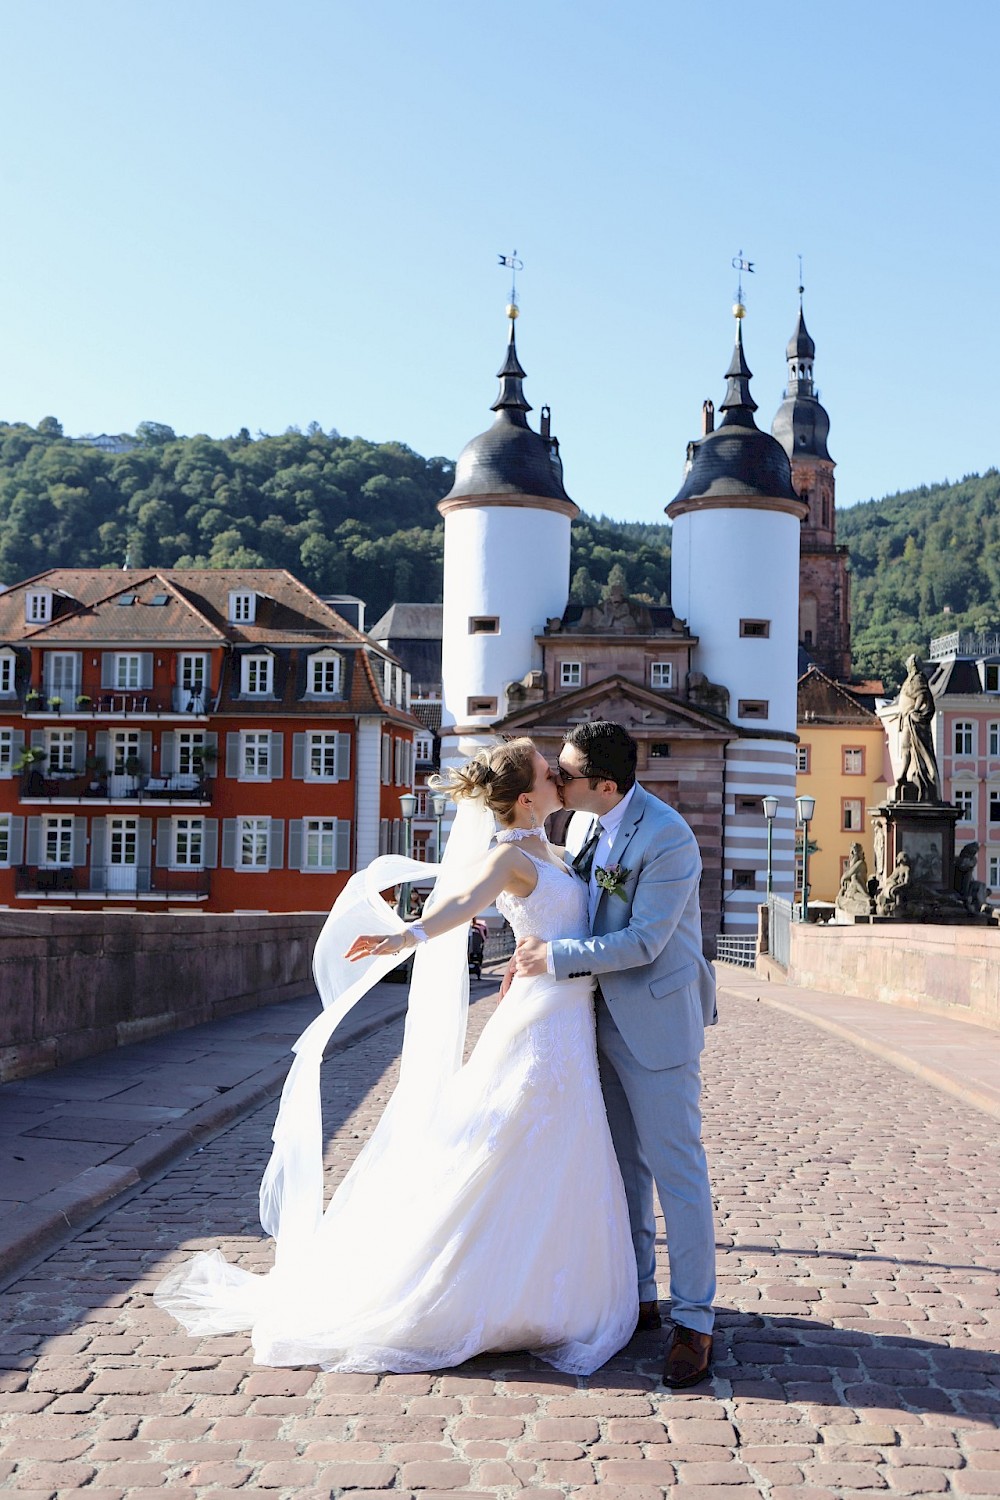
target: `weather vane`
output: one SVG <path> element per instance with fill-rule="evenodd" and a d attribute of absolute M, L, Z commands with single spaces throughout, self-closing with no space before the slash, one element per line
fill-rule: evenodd
<path fill-rule="evenodd" d="M 736 303 L 733 310 L 736 318 L 743 318 L 745 311 L 743 298 L 742 275 L 745 272 L 753 274 L 755 270 L 753 262 L 744 258 L 742 248 L 732 260 L 732 267 L 738 270 L 738 285 L 736 295 Z"/>
<path fill-rule="evenodd" d="M 512 281 L 510 295 L 510 306 L 517 309 L 516 282 L 516 273 L 524 268 L 523 262 L 518 257 L 516 249 L 510 255 L 498 254 L 498 265 L 511 269 L 512 275 Z"/>
<path fill-rule="evenodd" d="M 799 272 L 799 282 L 798 291 L 801 299 L 804 292 L 803 275 L 803 257 L 801 253 L 798 254 Z"/>

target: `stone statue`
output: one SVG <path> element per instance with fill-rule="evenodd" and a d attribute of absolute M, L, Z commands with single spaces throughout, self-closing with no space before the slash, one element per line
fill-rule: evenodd
<path fill-rule="evenodd" d="M 841 881 L 839 891 L 835 903 L 836 908 L 848 914 L 866 916 L 871 914 L 872 904 L 868 889 L 868 872 L 864 850 L 859 841 L 851 845 L 849 860 Z"/>
<path fill-rule="evenodd" d="M 897 854 L 894 866 L 878 893 L 876 907 L 878 914 L 884 916 L 898 916 L 906 905 L 911 879 L 911 870 L 909 858 L 906 851 L 902 850 Z"/>
<path fill-rule="evenodd" d="M 938 770 L 933 743 L 933 725 L 935 703 L 919 659 L 913 654 L 906 661 L 907 676 L 894 703 L 888 706 L 889 716 L 897 721 L 899 762 L 896 768 L 896 800 L 912 800 L 923 803 L 940 801 Z"/>
<path fill-rule="evenodd" d="M 979 844 L 971 841 L 964 846 L 956 857 L 955 864 L 955 888 L 959 895 L 966 910 L 972 915 L 981 915 L 989 913 L 991 909 L 988 902 L 990 892 L 986 884 L 976 878 L 976 867 L 978 862 Z"/>

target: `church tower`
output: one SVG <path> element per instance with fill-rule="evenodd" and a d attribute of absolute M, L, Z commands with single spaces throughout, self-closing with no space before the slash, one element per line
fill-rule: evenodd
<path fill-rule="evenodd" d="M 689 447 L 690 460 L 681 489 L 666 511 L 673 524 L 671 573 L 672 605 L 697 640 L 691 666 L 729 694 L 728 718 L 740 732 L 726 747 L 723 824 L 723 889 L 724 931 L 739 934 L 756 930 L 756 910 L 766 891 L 767 839 L 759 799 L 771 793 L 779 798 L 779 814 L 774 825 L 773 888 L 789 898 L 793 891 L 799 540 L 808 507 L 793 488 L 789 461 L 780 442 L 757 427 L 742 334 L 743 304 L 736 302 L 736 337 L 718 429 L 710 402 L 704 408 L 704 435 Z"/>
<path fill-rule="evenodd" d="M 788 375 L 785 397 L 772 423 L 772 434 L 781 444 L 790 460 L 793 488 L 808 507 L 801 538 L 799 643 L 803 651 L 828 677 L 845 682 L 851 679 L 849 577 L 847 566 L 848 548 L 836 544 L 834 463 L 828 451 L 829 416 L 816 396 L 813 368 L 816 347 L 805 325 L 800 285 L 800 304 L 796 328 L 786 348 Z"/>
<path fill-rule="evenodd" d="M 444 539 L 441 768 L 464 763 L 480 746 L 493 742 L 492 725 L 507 713 L 507 688 L 542 667 L 541 649 L 537 641 L 549 619 L 564 614 L 569 590 L 571 521 L 580 513 L 564 489 L 558 441 L 550 434 L 547 408 L 543 408 L 541 434 L 528 425 L 530 406 L 523 393 L 524 372 L 517 355 L 514 329 L 519 309 L 513 301 L 508 307 L 509 335 L 506 357 L 498 374 L 500 384 L 493 425 L 468 443 L 457 459 L 453 487 L 437 506 L 444 519 Z"/>

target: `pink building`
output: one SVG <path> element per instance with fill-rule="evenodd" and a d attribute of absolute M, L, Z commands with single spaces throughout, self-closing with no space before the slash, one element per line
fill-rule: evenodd
<path fill-rule="evenodd" d="M 1000 891 L 1000 632 L 975 633 L 960 631 L 932 640 L 927 668 L 930 686 L 938 707 L 934 722 L 935 746 L 944 800 L 952 802 L 962 811 L 955 835 L 957 846 L 974 841 L 980 844 L 979 874 L 994 892 Z"/>

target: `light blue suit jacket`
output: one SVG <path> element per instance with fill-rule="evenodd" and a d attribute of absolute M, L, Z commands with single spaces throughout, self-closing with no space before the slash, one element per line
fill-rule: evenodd
<path fill-rule="evenodd" d="M 695 837 L 686 822 L 674 809 L 637 785 L 612 847 L 608 862 L 626 867 L 625 898 L 602 890 L 593 921 L 593 936 L 588 940 L 558 939 L 550 944 L 557 979 L 596 975 L 608 1009 L 635 1059 L 648 1069 L 672 1068 L 697 1059 L 704 1045 L 704 1027 L 717 1021 L 714 971 L 703 955 L 699 887 L 702 864 Z"/>

